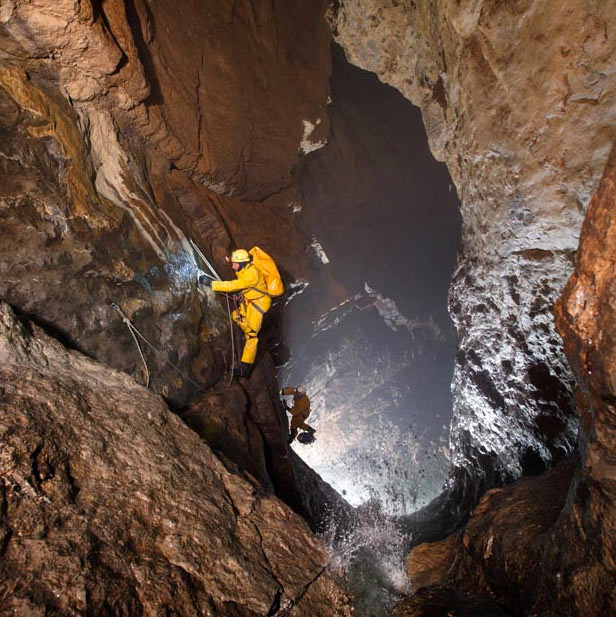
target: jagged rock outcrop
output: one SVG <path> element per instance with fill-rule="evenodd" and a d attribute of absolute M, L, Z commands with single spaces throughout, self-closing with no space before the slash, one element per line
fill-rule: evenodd
<path fill-rule="evenodd" d="M 277 495 L 307 520 L 315 530 L 323 530 L 333 516 L 341 527 L 351 518 L 351 507 L 336 491 L 298 457 L 287 443 L 289 428 L 286 412 L 279 397 L 273 362 L 269 354 L 262 353 L 249 378 L 221 384 L 191 405 L 182 416 L 185 422 L 206 440 L 208 444 L 242 469 L 251 473 L 265 489 Z"/>
<path fill-rule="evenodd" d="M 536 472 L 573 451 L 576 442 L 576 418 L 571 400 L 573 381 L 552 321 L 552 307 L 572 270 L 572 261 L 584 212 L 602 171 L 611 145 L 616 114 L 616 82 L 612 68 L 616 44 L 613 34 L 616 14 L 611 4 L 568 0 L 558 6 L 529 0 L 502 3 L 496 0 L 429 2 L 343 0 L 333 3 L 331 17 L 336 40 L 342 45 L 350 61 L 377 74 L 421 108 L 433 154 L 447 164 L 462 201 L 463 245 L 450 296 L 450 308 L 458 329 L 459 349 L 453 384 L 455 416 L 451 439 L 456 462 L 474 476 L 482 469 L 489 485 L 529 472 Z"/>
<path fill-rule="evenodd" d="M 400 604 L 394 615 L 407 617 L 428 614 L 430 610 L 460 609 L 471 598 L 495 602 L 510 614 L 531 614 L 541 616 L 580 616 L 613 614 L 616 610 L 616 593 L 613 582 L 616 578 L 616 484 L 614 477 L 616 442 L 615 314 L 616 296 L 614 265 L 616 258 L 616 147 L 612 152 L 600 185 L 590 204 L 582 230 L 575 271 L 556 306 L 557 326 L 564 339 L 566 352 L 577 379 L 578 387 L 576 398 L 580 415 L 580 457 L 564 462 L 538 478 L 524 478 L 508 488 L 489 491 L 481 500 L 465 529 L 440 542 L 420 545 L 411 552 L 408 563 L 408 575 L 415 589 L 423 589 L 413 598 Z M 441 591 L 444 585 L 464 594 L 450 606 L 453 596 Z"/>
<path fill-rule="evenodd" d="M 554 540 L 552 529 L 564 507 L 576 459 L 563 462 L 538 478 L 527 477 L 504 489 L 492 489 L 482 497 L 465 528 L 456 534 L 440 542 L 419 545 L 411 551 L 407 564 L 407 571 L 413 590 L 420 592 L 419 596 L 400 603 L 394 614 L 400 617 L 424 615 L 428 608 L 444 610 L 461 610 L 467 602 L 480 600 L 498 607 L 507 615 L 538 614 L 535 606 L 537 591 L 544 568 L 541 558 Z M 555 614 L 563 614 L 562 599 L 553 595 Z M 446 586 L 452 594 L 441 594 L 437 603 L 432 594 Z"/>
<path fill-rule="evenodd" d="M 135 383 L 131 378 L 65 348 L 30 322 L 17 316 L 6 304 L 0 304 L 0 434 L 1 515 L 0 520 L 0 614 L 30 616 L 47 614 L 146 615 L 168 614 L 247 615 L 351 615 L 347 599 L 327 570 L 328 555 L 300 518 L 248 477 L 230 473 L 204 442 L 167 409 L 161 398 Z"/>
<path fill-rule="evenodd" d="M 304 241 L 293 223 L 287 203 L 292 198 L 291 173 L 300 152 L 327 133 L 326 103 L 328 91 L 330 32 L 323 18 L 325 3 L 303 2 L 278 6 L 265 1 L 225 5 L 215 2 L 159 2 L 154 6 L 140 0 L 72 3 L 41 0 L 37 3 L 10 1 L 0 9 L 0 126 L 3 138 L 0 147 L 0 297 L 59 337 L 65 344 L 113 367 L 129 372 L 181 411 L 192 400 L 208 408 L 210 426 L 198 432 L 243 469 L 250 471 L 266 490 L 277 493 L 315 525 L 337 496 L 313 473 L 287 457 L 284 412 L 257 402 L 276 394 L 272 385 L 256 384 L 248 394 L 237 384 L 226 390 L 231 351 L 227 304 L 210 292 L 196 289 L 199 260 L 188 241 L 193 238 L 224 277 L 234 276 L 224 257 L 235 246 L 259 244 L 272 253 L 285 273 L 298 276 L 305 272 Z M 268 316 L 263 330 L 262 349 L 277 340 L 275 320 Z M 235 414 L 236 425 L 220 425 L 219 418 Z M 275 378 L 270 360 L 266 372 L 268 381 Z M 139 330 L 131 333 L 123 315 Z"/>
<path fill-rule="evenodd" d="M 2 258 L 0 296 L 40 322 L 54 328 L 69 344 L 112 366 L 147 377 L 133 339 L 110 303 L 115 302 L 161 353 L 145 348 L 153 388 L 177 405 L 185 404 L 199 389 L 193 382 L 207 386 L 216 383 L 229 360 L 225 310 L 211 296 L 204 304 L 195 289 L 195 257 L 187 240 L 194 238 L 223 275 L 229 274 L 222 257 L 236 244 L 259 244 L 272 253 L 284 270 L 299 276 L 306 268 L 301 248 L 305 243 L 289 216 L 291 172 L 300 151 L 327 132 L 325 109 L 328 90 L 330 33 L 323 19 L 324 3 L 216 2 L 158 2 L 152 5 L 141 0 L 66 1 L 44 0 L 35 3 L 11 0 L 0 8 L 0 101 L 3 133 L 0 162 L 0 202 Z M 166 361 L 171 360 L 190 378 L 181 377 Z"/>
<path fill-rule="evenodd" d="M 559 591 L 567 602 L 575 607 L 579 614 L 590 614 L 589 610 L 596 607 L 604 614 L 616 613 L 616 594 L 613 583 L 616 577 L 616 340 L 616 275 L 614 269 L 616 258 L 616 149 L 613 149 L 602 182 L 590 205 L 582 230 L 579 250 L 576 257 L 576 268 L 556 307 L 557 326 L 565 342 L 565 349 L 578 382 L 577 399 L 581 422 L 580 450 L 584 461 L 571 488 L 566 516 L 561 519 L 556 533 L 571 540 L 568 551 L 560 551 L 553 547 L 545 567 L 557 572 Z M 588 593 L 588 588 L 612 591 L 603 605 L 594 604 L 594 593 Z M 545 591 L 542 598 L 546 605 L 550 600 Z"/>

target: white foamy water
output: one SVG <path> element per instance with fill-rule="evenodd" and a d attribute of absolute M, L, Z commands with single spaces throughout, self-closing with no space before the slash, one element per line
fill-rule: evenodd
<path fill-rule="evenodd" d="M 316 471 L 356 508 L 353 525 L 343 532 L 332 522 L 324 538 L 330 550 L 333 568 L 340 568 L 352 593 L 357 617 L 384 617 L 391 614 L 392 607 L 408 592 L 405 562 L 411 540 L 399 526 L 398 517 L 415 511 L 441 493 L 449 472 L 448 429 L 450 402 L 444 397 L 437 398 L 426 385 L 433 374 L 438 346 L 445 345 L 440 331 L 431 321 L 407 318 L 393 301 L 366 285 L 363 292 L 350 296 L 312 322 L 312 331 L 282 371 L 281 379 L 284 385 L 305 385 L 311 401 L 312 412 L 308 422 L 317 429 L 315 443 L 307 446 L 294 442 L 293 449 Z M 449 388 L 444 378 L 443 391 Z"/>
<path fill-rule="evenodd" d="M 405 560 L 410 544 L 410 537 L 402 532 L 393 518 L 385 514 L 377 501 L 373 501 L 360 506 L 357 510 L 354 524 L 352 528 L 341 533 L 334 520 L 322 537 L 330 552 L 332 569 L 344 573 L 347 588 L 354 597 L 355 617 L 384 617 L 389 615 L 394 605 L 410 591 L 405 571 Z"/>

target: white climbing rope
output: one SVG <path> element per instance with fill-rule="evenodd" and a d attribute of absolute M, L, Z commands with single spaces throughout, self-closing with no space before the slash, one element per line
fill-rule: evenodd
<path fill-rule="evenodd" d="M 117 311 L 128 328 L 135 341 L 145 367 L 146 367 L 147 381 L 146 387 L 149 387 L 149 372 L 140 346 L 135 335 L 139 336 L 156 354 L 161 354 L 161 351 L 154 346 L 139 330 L 123 312 L 119 306 L 115 303 L 111 303 L 111 307 Z M 205 390 L 205 387 L 195 381 L 187 375 L 176 365 L 167 358 L 165 358 L 166 363 L 176 370 L 180 375 L 184 379 L 196 387 L 200 390 Z"/>
<path fill-rule="evenodd" d="M 221 281 L 222 279 L 200 249 L 192 239 L 188 239 L 193 249 L 210 271 L 213 274 L 211 275 L 204 271 L 200 270 L 201 273 L 210 279 Z M 230 306 L 229 294 L 225 293 L 227 304 L 227 309 L 230 327 L 231 347 L 232 348 L 231 359 L 232 363 L 236 362 L 235 353 L 235 346 L 233 322 Z M 225 389 L 231 385 L 233 377 L 233 373 L 231 369 L 228 383 Z"/>
<path fill-rule="evenodd" d="M 128 318 L 124 314 L 121 310 L 117 305 L 111 305 L 119 311 L 125 324 L 126 324 L 131 335 L 136 345 L 140 355 L 143 365 L 145 369 L 146 377 L 146 383 L 144 384 L 146 388 L 149 388 L 150 380 L 150 376 L 148 367 L 140 345 L 134 331 L 136 329 Z"/>
<path fill-rule="evenodd" d="M 219 281 L 222 280 L 221 278 L 208 260 L 203 253 L 191 238 L 189 241 L 191 245 L 201 259 L 206 265 L 210 271 L 214 275 L 214 279 Z M 213 278 L 212 277 L 206 274 L 209 278 Z"/>

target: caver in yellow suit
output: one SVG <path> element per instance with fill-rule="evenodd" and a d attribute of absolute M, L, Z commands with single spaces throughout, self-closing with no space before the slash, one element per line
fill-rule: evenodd
<path fill-rule="evenodd" d="M 250 254 L 245 249 L 238 249 L 232 253 L 231 258 L 232 266 L 236 273 L 236 280 L 228 281 L 211 281 L 212 291 L 233 293 L 241 292 L 241 302 L 238 310 L 233 310 L 232 317 L 245 334 L 245 343 L 239 369 L 235 371 L 239 377 L 248 377 L 255 360 L 258 343 L 258 333 L 262 324 L 263 317 L 271 305 L 271 298 L 266 291 L 267 283 L 263 274 L 251 262 Z"/>
<path fill-rule="evenodd" d="M 305 387 L 300 386 L 296 388 L 292 387 L 283 388 L 280 392 L 283 396 L 293 396 L 293 407 L 286 410 L 292 415 L 290 426 L 290 436 L 288 441 L 289 445 L 296 437 L 300 428 L 310 433 L 315 433 L 317 430 L 304 422 L 310 416 L 310 402 L 307 396 Z"/>

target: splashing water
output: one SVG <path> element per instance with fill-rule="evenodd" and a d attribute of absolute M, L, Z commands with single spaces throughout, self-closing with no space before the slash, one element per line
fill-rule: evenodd
<path fill-rule="evenodd" d="M 333 568 L 343 572 L 353 597 L 357 617 L 386 617 L 396 602 L 409 592 L 405 566 L 412 539 L 402 526 L 400 517 L 416 511 L 442 492 L 450 466 L 448 440 L 449 401 L 446 396 L 434 397 L 434 366 L 448 343 L 433 321 L 406 318 L 392 301 L 366 285 L 364 291 L 350 297 L 320 316 L 312 325 L 312 331 L 294 357 L 282 370 L 283 383 L 306 385 L 309 393 L 312 412 L 308 423 L 317 429 L 316 442 L 310 446 L 292 445 L 297 453 L 356 508 L 349 528 L 341 529 L 337 521 L 332 521 L 323 537 L 330 550 Z M 449 388 L 445 374 L 442 390 Z"/>
<path fill-rule="evenodd" d="M 333 520 L 322 537 L 329 550 L 331 558 L 330 567 L 335 571 L 344 573 L 347 588 L 354 598 L 355 613 L 357 617 L 386 617 L 397 602 L 410 591 L 405 571 L 405 558 L 410 546 L 410 537 L 402 531 L 394 518 L 384 513 L 379 502 L 374 499 L 356 508 L 353 524 L 349 529 L 341 530 Z"/>

